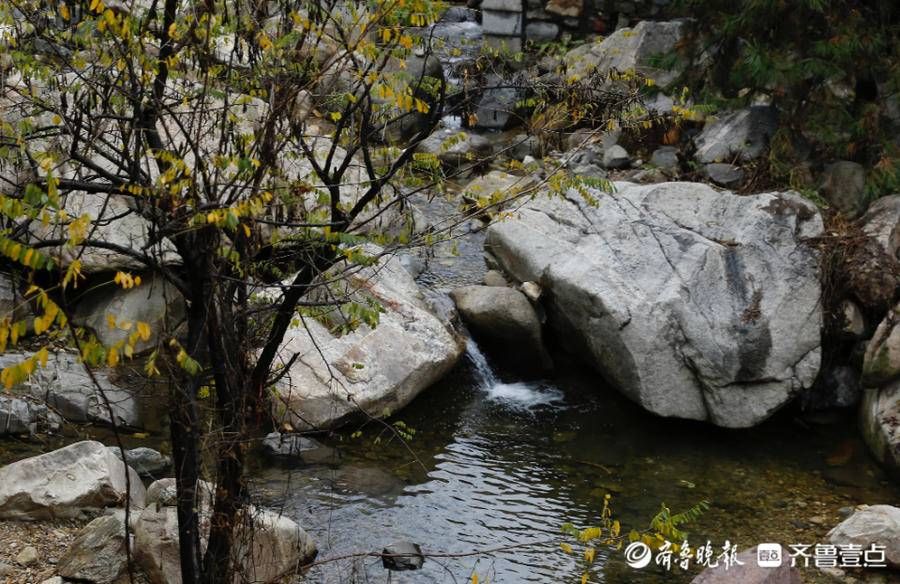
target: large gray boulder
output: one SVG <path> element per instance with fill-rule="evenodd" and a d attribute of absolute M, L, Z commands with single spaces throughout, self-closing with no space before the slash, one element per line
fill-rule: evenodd
<path fill-rule="evenodd" d="M 93 584 L 113 584 L 121 574 L 125 572 L 127 560 L 125 544 L 125 515 L 123 511 L 101 516 L 87 524 L 78 534 L 58 563 L 57 572 L 62 577 L 73 580 L 89 582 Z"/>
<path fill-rule="evenodd" d="M 110 347 L 126 342 L 135 331 L 136 323 L 142 322 L 150 325 L 150 338 L 138 340 L 134 346 L 135 354 L 155 347 L 159 338 L 173 335 L 176 327 L 183 319 L 185 314 L 183 298 L 176 288 L 160 277 L 148 275 L 143 278 L 141 285 L 126 289 L 115 286 L 109 286 L 89 294 L 79 302 L 73 319 L 76 324 L 90 328 L 102 344 Z M 110 326 L 113 321 L 117 326 Z"/>
<path fill-rule="evenodd" d="M 601 41 L 575 48 L 567 53 L 564 59 L 569 77 L 577 76 L 583 79 L 595 71 L 604 74 L 614 70 L 620 72 L 634 70 L 643 75 L 654 80 L 659 87 L 665 88 L 677 79 L 683 69 L 683 63 L 678 63 L 672 68 L 660 68 L 654 59 L 671 55 L 676 53 L 679 45 L 689 30 L 689 22 L 680 20 L 663 22 L 645 20 L 640 22 L 633 28 L 621 28 Z"/>
<path fill-rule="evenodd" d="M 496 349 L 493 353 L 496 357 L 507 361 L 518 368 L 539 372 L 550 368 L 552 363 L 543 343 L 541 323 L 533 306 L 522 292 L 511 288 L 484 286 L 466 286 L 452 291 L 451 295 L 461 316 L 479 339 L 483 339 L 492 347 Z"/>
<path fill-rule="evenodd" d="M 136 472 L 127 467 L 102 444 L 95 441 L 82 441 L 49 453 L 12 463 L 0 469 L 0 519 L 33 520 L 59 518 L 83 518 L 97 513 L 105 508 L 123 506 L 127 501 L 126 472 L 129 473 L 130 491 L 130 501 L 133 507 L 142 507 L 145 499 L 145 489 Z"/>
<path fill-rule="evenodd" d="M 539 197 L 525 205 L 515 216 L 490 226 L 485 247 L 503 269 L 519 281 L 538 281 L 547 293 L 548 321 L 620 390 L 644 408 L 659 415 L 707 421 L 725 427 L 749 427 L 766 419 L 815 379 L 820 363 L 820 331 L 822 319 L 817 253 L 802 242 L 823 232 L 822 221 L 815 207 L 797 194 L 779 193 L 739 196 L 694 183 L 664 183 L 652 185 L 617 183 L 614 195 L 593 191 L 598 206 L 591 206 L 573 190 L 565 197 Z"/>
<path fill-rule="evenodd" d="M 777 128 L 777 113 L 774 108 L 767 106 L 753 106 L 742 110 L 721 115 L 709 121 L 695 140 L 696 149 L 695 156 L 696 160 L 704 164 L 720 162 L 750 162 L 763 154 Z"/>
<path fill-rule="evenodd" d="M 88 422 L 107 424 L 114 420 L 117 425 L 135 427 L 140 425 L 140 410 L 135 394 L 132 390 L 114 385 L 105 370 L 94 370 L 94 376 L 102 391 L 98 390 L 92 379 L 85 371 L 83 365 L 74 353 L 60 352 L 49 355 L 46 366 L 36 368 L 29 378 L 12 388 L 13 393 L 26 394 L 40 401 L 69 421 L 81 423 Z M 31 355 L 23 353 L 7 353 L 0 356 L 0 368 L 11 366 L 22 362 Z"/>
<path fill-rule="evenodd" d="M 900 568 L 900 508 L 888 505 L 860 506 L 852 515 L 839 524 L 828 533 L 829 540 L 832 544 L 839 545 L 856 544 L 865 549 L 874 544 L 885 547 L 885 557 L 887 565 L 894 568 Z"/>
<path fill-rule="evenodd" d="M 310 537 L 296 522 L 275 512 L 250 506 L 238 517 L 239 524 L 231 556 L 241 567 L 240 574 L 235 576 L 234 584 L 249 582 L 269 582 L 290 574 L 290 570 L 312 560 L 316 554 L 316 546 Z M 153 584 L 181 584 L 181 580 L 178 546 L 179 542 L 177 514 L 173 497 L 163 495 L 172 491 L 174 486 L 171 479 L 152 484 L 148 490 L 155 495 L 137 518 L 134 527 L 134 558 Z M 205 548 L 209 530 L 211 484 L 202 483 L 199 508 L 201 548 Z"/>
<path fill-rule="evenodd" d="M 276 385 L 273 411 L 276 421 L 289 424 L 294 430 L 324 430 L 338 426 L 359 415 L 386 416 L 406 405 L 420 392 L 440 379 L 452 368 L 462 354 L 462 347 L 452 332 L 432 313 L 413 278 L 396 258 L 381 259 L 376 266 L 359 270 L 343 279 L 339 295 L 348 295 L 363 305 L 376 302 L 384 309 L 375 328 L 363 325 L 355 330 L 341 334 L 339 324 L 323 319 L 305 318 L 302 324 L 289 330 L 280 351 L 280 364 L 288 366 L 286 374 Z"/>
<path fill-rule="evenodd" d="M 860 412 L 860 421 L 863 438 L 875 457 L 888 471 L 900 478 L 900 382 L 895 382 L 885 387 L 879 388 L 871 388 L 864 390 L 863 398 Z"/>

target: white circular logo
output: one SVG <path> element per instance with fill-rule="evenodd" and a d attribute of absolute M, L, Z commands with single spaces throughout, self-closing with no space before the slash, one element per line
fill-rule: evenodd
<path fill-rule="evenodd" d="M 650 547 L 646 544 L 640 541 L 636 541 L 629 544 L 624 551 L 626 563 L 632 568 L 641 569 L 647 566 L 651 562 L 652 556 Z"/>

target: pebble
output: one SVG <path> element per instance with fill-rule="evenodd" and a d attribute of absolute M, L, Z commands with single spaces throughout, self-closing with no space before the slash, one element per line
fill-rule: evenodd
<path fill-rule="evenodd" d="M 37 550 L 32 546 L 26 546 L 16 557 L 16 562 L 20 565 L 25 566 L 29 566 L 36 563 L 39 559 Z"/>
<path fill-rule="evenodd" d="M 3 562 L 0 562 L 0 577 L 12 575 L 13 573 L 13 567 Z"/>

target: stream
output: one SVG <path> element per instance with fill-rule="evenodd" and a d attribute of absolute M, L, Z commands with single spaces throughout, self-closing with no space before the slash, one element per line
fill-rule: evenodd
<path fill-rule="evenodd" d="M 741 550 L 763 541 L 816 544 L 839 519 L 839 508 L 857 504 L 898 501 L 900 496 L 869 458 L 849 413 L 805 422 L 788 412 L 752 430 L 731 431 L 650 416 L 602 384 L 593 373 L 566 362 L 553 379 L 526 382 L 494 369 L 475 343 L 470 341 L 465 361 L 444 381 L 426 391 L 395 418 L 416 432 L 406 446 L 381 423 L 350 428 L 326 441 L 334 449 L 330 459 L 313 466 L 267 463 L 255 469 L 255 492 L 261 502 L 298 519 L 319 544 L 319 560 L 365 551 L 378 551 L 394 541 L 413 541 L 428 553 L 461 554 L 525 544 L 488 555 L 428 558 L 421 571 L 392 574 L 391 582 L 470 582 L 474 572 L 481 582 L 576 582 L 582 570 L 580 558 L 563 553 L 559 544 L 568 541 L 559 529 L 566 521 L 582 527 L 597 523 L 604 495 L 611 494 L 613 512 L 626 528 L 644 528 L 663 502 L 677 512 L 707 499 L 712 506 L 689 531 L 691 544 L 710 542 L 719 547 L 728 539 Z M 699 571 L 667 572 L 660 568 L 632 569 L 625 564 L 621 552 L 599 549 L 591 582 L 687 582 Z M 313 569 L 311 583 L 386 582 L 388 577 L 378 558 L 367 557 L 326 562 Z"/>

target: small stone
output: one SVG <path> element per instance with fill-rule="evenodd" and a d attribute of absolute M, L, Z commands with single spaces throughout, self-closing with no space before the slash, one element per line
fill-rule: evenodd
<path fill-rule="evenodd" d="M 652 165 L 669 174 L 677 172 L 679 166 L 678 151 L 675 147 L 669 146 L 663 146 L 654 151 L 651 156 L 650 162 Z"/>
<path fill-rule="evenodd" d="M 838 210 L 851 217 L 856 217 L 865 210 L 866 202 L 865 191 L 866 175 L 865 168 L 856 162 L 846 161 L 838 161 L 828 165 L 825 169 L 821 179 L 820 189 L 824 198 Z"/>
<path fill-rule="evenodd" d="M 382 557 L 383 567 L 388 570 L 397 571 L 417 570 L 421 568 L 424 562 L 424 557 L 419 545 L 411 542 L 398 542 L 385 547 L 382 552 Z"/>
<path fill-rule="evenodd" d="M 540 285 L 534 282 L 524 282 L 520 287 L 520 291 L 533 303 L 537 303 L 542 295 L 542 289 Z"/>
<path fill-rule="evenodd" d="M 59 576 L 55 576 L 45 580 L 40 584 L 64 584 L 64 580 Z"/>
<path fill-rule="evenodd" d="M 5 562 L 0 562 L 0 577 L 12 575 L 14 572 L 14 568 L 8 564 L 4 563 Z"/>
<path fill-rule="evenodd" d="M 554 23 L 537 21 L 527 24 L 525 30 L 526 38 L 536 43 L 543 43 L 555 40 L 559 32 L 559 27 Z"/>
<path fill-rule="evenodd" d="M 22 566 L 30 566 L 38 562 L 39 556 L 37 550 L 32 546 L 27 546 L 17 554 L 15 559 L 16 563 Z"/>
<path fill-rule="evenodd" d="M 711 181 L 720 186 L 729 187 L 737 185 L 744 179 L 744 171 L 738 167 L 731 164 L 723 163 L 712 163 L 705 165 L 704 170 L 705 174 Z"/>
<path fill-rule="evenodd" d="M 844 325 L 842 329 L 842 334 L 850 338 L 861 339 L 865 333 L 865 320 L 861 309 L 856 303 L 851 300 L 844 300 L 841 305 L 841 312 L 843 316 Z"/>
<path fill-rule="evenodd" d="M 294 434 L 284 434 L 275 432 L 267 435 L 263 441 L 263 445 L 267 450 L 273 454 L 285 456 L 298 455 L 305 450 L 322 447 L 319 443 L 312 439 Z"/>
<path fill-rule="evenodd" d="M 746 109 L 721 115 L 708 121 L 703 130 L 695 139 L 697 149 L 695 155 L 697 161 L 704 164 L 736 159 L 742 162 L 748 162 L 762 156 L 771 137 L 777 129 L 778 114 L 774 108 L 763 106 L 753 106 Z"/>
<path fill-rule="evenodd" d="M 495 270 L 488 270 L 485 274 L 483 281 L 486 286 L 499 287 L 507 287 L 509 284 L 502 272 Z"/>
<path fill-rule="evenodd" d="M 603 166 L 608 169 L 618 169 L 627 167 L 631 164 L 631 159 L 627 151 L 622 146 L 614 145 L 605 150 L 603 157 Z"/>
<path fill-rule="evenodd" d="M 549 0 L 545 6 L 545 10 L 550 13 L 565 17 L 571 17 L 576 18 L 580 16 L 583 8 L 583 4 L 582 0 Z"/>

